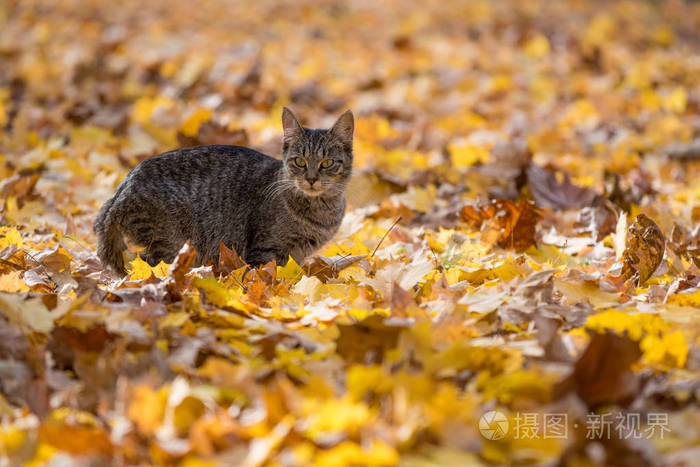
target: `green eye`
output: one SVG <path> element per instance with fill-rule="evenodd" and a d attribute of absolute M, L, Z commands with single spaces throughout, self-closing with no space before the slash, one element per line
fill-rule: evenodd
<path fill-rule="evenodd" d="M 294 162 L 297 166 L 302 167 L 306 167 L 306 161 L 305 159 L 300 157 L 296 157 L 294 160 Z"/>
<path fill-rule="evenodd" d="M 334 163 L 335 162 L 331 159 L 325 159 L 320 164 L 322 168 L 327 168 L 331 167 Z"/>

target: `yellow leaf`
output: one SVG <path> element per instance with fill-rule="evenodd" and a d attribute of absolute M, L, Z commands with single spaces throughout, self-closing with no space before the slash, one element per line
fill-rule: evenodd
<path fill-rule="evenodd" d="M 131 267 L 130 280 L 140 280 L 147 279 L 154 275 L 158 277 L 167 277 L 170 266 L 162 261 L 155 266 L 151 266 L 146 262 L 137 256 L 134 260 L 129 263 Z"/>
<path fill-rule="evenodd" d="M 681 114 L 685 111 L 687 103 L 687 94 L 684 88 L 680 87 L 676 87 L 670 94 L 663 99 L 662 104 L 665 109 L 672 112 Z"/>
<path fill-rule="evenodd" d="M 191 284 L 205 293 L 207 302 L 215 306 L 222 308 L 231 308 L 248 313 L 256 307 L 249 305 L 241 301 L 242 296 L 240 291 L 236 289 L 235 290 L 229 289 L 219 282 L 214 278 L 208 278 L 194 277 Z"/>
<path fill-rule="evenodd" d="M 22 248 L 23 242 L 21 234 L 18 232 L 17 228 L 13 226 L 14 227 L 1 227 L 2 236 L 0 236 L 0 249 L 3 249 L 11 245 L 13 245 L 20 249 Z"/>
<path fill-rule="evenodd" d="M 611 38 L 614 34 L 617 27 L 613 18 L 607 14 L 601 13 L 594 17 L 587 29 L 585 33 L 583 42 L 584 48 L 590 50 L 591 48 L 598 47 L 603 47 L 608 44 Z"/>
<path fill-rule="evenodd" d="M 693 307 L 700 308 L 700 290 L 696 290 L 692 292 L 688 292 L 684 291 L 669 296 L 666 303 L 674 305 Z"/>
<path fill-rule="evenodd" d="M 157 265 L 151 268 L 155 276 L 160 277 L 165 277 L 168 275 L 169 271 L 171 265 L 166 263 L 161 260 Z"/>
<path fill-rule="evenodd" d="M 544 56 L 549 54 L 551 50 L 549 41 L 544 35 L 538 34 L 526 44 L 524 50 L 527 55 L 533 58 L 540 58 Z"/>
<path fill-rule="evenodd" d="M 0 128 L 4 127 L 6 125 L 7 121 L 7 113 L 4 102 L 0 99 Z"/>
<path fill-rule="evenodd" d="M 356 401 L 362 400 L 368 393 L 372 392 L 378 394 L 385 393 L 391 390 L 392 386 L 392 381 L 388 374 L 385 373 L 381 366 L 376 365 L 372 366 L 354 365 L 347 370 L 347 390 L 349 395 Z"/>
<path fill-rule="evenodd" d="M 338 399 L 320 400 L 312 399 L 303 400 L 302 409 L 307 418 L 306 433 L 311 439 L 321 438 L 327 435 L 340 432 L 352 435 L 359 432 L 360 428 L 371 423 L 374 417 L 371 411 L 365 403 L 352 401 L 349 396 Z"/>
<path fill-rule="evenodd" d="M 689 347 L 680 329 L 673 330 L 671 325 L 658 315 L 647 313 L 630 314 L 617 310 L 611 310 L 588 317 L 585 327 L 600 332 L 609 330 L 621 335 L 625 333 L 633 340 L 640 341 L 640 347 L 643 352 L 643 357 L 647 362 L 652 363 L 674 366 L 682 368 L 686 363 Z"/>
<path fill-rule="evenodd" d="M 290 255 L 288 261 L 285 266 L 277 266 L 277 277 L 291 282 L 295 282 L 302 278 L 303 272 L 302 268 L 301 268 Z"/>
<path fill-rule="evenodd" d="M 18 428 L 13 425 L 10 425 L 0 431 L 0 453 L 6 455 L 11 453 L 19 448 L 25 441 L 27 437 L 25 431 Z"/>
<path fill-rule="evenodd" d="M 202 401 L 195 397 L 191 396 L 186 396 L 173 410 L 173 415 L 172 424 L 180 435 L 186 435 L 189 431 L 190 427 L 203 415 L 206 409 Z"/>
<path fill-rule="evenodd" d="M 29 288 L 21 277 L 22 271 L 13 271 L 5 274 L 0 275 L 0 291 L 5 292 L 25 292 L 29 290 Z"/>
<path fill-rule="evenodd" d="M 689 348 L 681 329 L 677 331 L 666 333 L 659 337 L 652 334 L 647 335 L 640 343 L 640 347 L 644 353 L 643 358 L 650 363 L 674 366 L 674 367 L 683 368 L 686 362 Z"/>
<path fill-rule="evenodd" d="M 186 457 L 179 465 L 179 467 L 217 467 L 221 464 L 218 463 L 204 460 L 194 457 Z"/>
<path fill-rule="evenodd" d="M 190 116 L 180 125 L 180 130 L 185 136 L 192 137 L 196 136 L 202 123 L 206 122 L 211 118 L 212 114 L 212 109 L 200 108 L 190 114 Z"/>
<path fill-rule="evenodd" d="M 135 387 L 127 413 L 128 417 L 134 422 L 139 430 L 145 435 L 153 435 L 162 423 L 165 412 L 168 395 L 167 388 L 160 388 L 157 392 L 146 385 Z"/>
<path fill-rule="evenodd" d="M 585 327 L 600 332 L 604 332 L 608 330 L 621 334 L 627 333 L 628 337 L 633 340 L 638 341 L 642 338 L 644 334 L 650 330 L 667 329 L 668 325 L 660 317 L 646 313 L 642 313 L 633 315 L 617 310 L 609 310 L 588 317 Z"/>
<path fill-rule="evenodd" d="M 62 316 L 54 310 L 54 314 L 48 311 L 42 301 L 39 297 L 32 298 L 25 300 L 20 296 L 8 293 L 0 293 L 0 309 L 13 321 L 36 331 L 46 333 L 50 332 L 54 325 L 54 320 Z"/>
<path fill-rule="evenodd" d="M 514 372 L 502 375 L 496 375 L 484 379 L 483 400 L 496 399 L 503 403 L 510 404 L 515 400 L 524 399 L 536 400 L 542 403 L 548 403 L 552 396 L 552 390 L 557 378 L 537 370 L 518 370 Z"/>
<path fill-rule="evenodd" d="M 675 35 L 672 29 L 667 25 L 659 25 L 652 31 L 651 36 L 652 40 L 657 44 L 661 46 L 669 46 L 673 43 L 675 39 Z"/>
<path fill-rule="evenodd" d="M 388 466 L 397 464 L 399 460 L 399 456 L 396 450 L 381 440 L 374 440 L 368 447 L 363 449 L 360 445 L 349 441 L 345 441 L 326 451 L 321 451 L 315 460 L 314 465 L 320 467 L 342 467 L 352 465 L 375 466 Z"/>
<path fill-rule="evenodd" d="M 565 128 L 574 125 L 591 123 L 597 121 L 598 115 L 595 107 L 591 101 L 584 99 L 580 99 L 569 105 L 569 106 L 561 121 L 559 122 L 560 126 Z"/>
<path fill-rule="evenodd" d="M 489 161 L 489 152 L 485 147 L 470 145 L 451 145 L 448 147 L 453 167 L 466 168 L 471 166 L 477 162 L 481 162 L 484 163 Z"/>
<path fill-rule="evenodd" d="M 569 304 L 574 305 L 578 303 L 587 301 L 595 308 L 603 308 L 617 305 L 621 299 L 620 294 L 616 293 L 606 292 L 602 290 L 592 281 L 567 281 L 556 278 L 555 283 L 556 288 L 566 299 Z"/>
<path fill-rule="evenodd" d="M 492 77 L 491 84 L 491 92 L 507 91 L 512 88 L 513 84 L 512 78 L 508 75 L 504 74 L 498 74 Z"/>
<path fill-rule="evenodd" d="M 36 451 L 32 460 L 24 464 L 24 467 L 43 467 L 47 465 L 51 459 L 59 450 L 53 446 L 46 443 L 39 443 L 38 447 Z"/>
<path fill-rule="evenodd" d="M 132 118 L 139 123 L 147 123 L 158 108 L 168 109 L 174 106 L 175 102 L 170 98 L 163 96 L 158 96 L 154 97 L 142 97 L 136 100 L 134 103 L 132 111 Z"/>

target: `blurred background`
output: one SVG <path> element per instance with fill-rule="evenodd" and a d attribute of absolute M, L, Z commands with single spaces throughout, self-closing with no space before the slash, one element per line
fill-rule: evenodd
<path fill-rule="evenodd" d="M 262 465 L 393 465 L 400 455 L 436 450 L 432 463 L 407 462 L 402 465 L 556 464 L 561 465 L 697 465 L 698 413 L 700 236 L 700 1 L 384 1 L 0 0 L 0 309 L 0 353 L 0 456 L 15 451 L 14 465 L 45 465 L 57 450 L 78 455 L 93 452 L 97 460 L 78 464 L 63 456 L 49 465 L 105 465 L 112 454 L 116 465 L 177 464 L 188 452 L 204 458 L 223 451 L 221 465 Z M 150 156 L 179 147 L 208 144 L 241 144 L 280 157 L 282 106 L 289 106 L 307 127 L 327 127 L 347 108 L 356 114 L 355 166 L 344 227 L 321 254 L 330 257 L 369 257 L 330 278 L 297 267 L 203 281 L 197 287 L 164 287 L 185 277 L 186 264 L 157 271 L 135 260 L 130 280 L 113 285 L 96 257 L 92 220 L 129 170 Z M 635 412 L 669 414 L 670 435 L 647 443 L 621 436 L 589 442 L 583 417 L 606 404 L 621 403 L 636 396 Z M 477 432 L 480 415 L 501 405 L 515 412 L 569 413 L 569 439 L 487 438 Z M 642 341 L 645 363 L 633 366 L 645 387 L 629 376 L 635 342 L 625 353 L 602 337 L 576 362 L 566 360 L 585 347 L 590 331 L 610 330 Z M 580 398 L 555 399 L 554 390 L 578 367 Z M 619 284 L 621 261 L 645 268 L 642 283 Z M 178 464 L 188 467 L 212 465 L 192 456 Z M 649 216 L 648 224 L 633 223 L 640 212 Z M 479 207 L 474 198 L 498 198 Z"/>
<path fill-rule="evenodd" d="M 180 146 L 217 143 L 244 144 L 279 157 L 281 106 L 290 106 L 307 126 L 327 126 L 344 109 L 351 108 L 357 116 L 356 164 L 389 184 L 367 195 L 368 183 L 352 191 L 351 202 L 359 206 L 407 184 L 432 182 L 471 186 L 473 192 L 494 184 L 469 168 L 487 162 L 495 145 L 516 142 L 506 152 L 529 150 L 537 160 L 571 171 L 584 185 L 602 184 L 603 168 L 624 174 L 637 167 L 639 155 L 697 137 L 700 127 L 697 115 L 700 98 L 700 6 L 697 2 L 479 1 L 254 1 L 97 1 L 93 0 L 11 1 L 0 1 L 0 124 L 6 129 L 0 137 L 0 153 L 17 165 L 49 164 L 54 171 L 81 180 L 63 200 L 97 207 L 112 191 L 128 169 L 145 157 Z M 68 157 L 52 156 L 48 148 L 65 153 Z"/>

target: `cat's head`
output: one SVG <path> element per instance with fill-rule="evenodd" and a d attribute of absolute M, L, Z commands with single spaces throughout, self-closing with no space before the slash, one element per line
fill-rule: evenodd
<path fill-rule="evenodd" d="M 311 129 L 303 128 L 289 109 L 283 108 L 282 119 L 284 133 L 283 140 L 283 158 L 285 177 L 293 187 L 308 196 L 314 197 L 322 195 L 337 195 L 343 192 L 351 174 L 353 158 L 352 149 L 354 125 L 353 113 L 349 110 L 342 114 L 330 129 Z"/>

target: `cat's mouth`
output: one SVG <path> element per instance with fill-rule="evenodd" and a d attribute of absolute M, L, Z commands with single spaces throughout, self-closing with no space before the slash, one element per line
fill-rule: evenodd
<path fill-rule="evenodd" d="M 296 182 L 297 189 L 304 193 L 306 196 L 315 197 L 322 195 L 326 191 L 319 185 L 310 186 L 308 183 L 300 182 L 302 183 Z"/>

